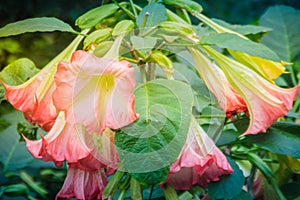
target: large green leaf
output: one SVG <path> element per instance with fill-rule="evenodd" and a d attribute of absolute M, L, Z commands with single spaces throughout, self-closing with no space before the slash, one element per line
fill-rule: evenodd
<path fill-rule="evenodd" d="M 142 11 L 139 14 L 136 20 L 136 22 L 139 28 L 146 27 L 152 27 L 159 24 L 160 23 L 167 20 L 166 11 L 166 9 L 164 5 L 156 3 L 152 3 L 144 7 Z M 146 23 L 144 23 L 145 21 L 145 19 L 147 19 Z"/>
<path fill-rule="evenodd" d="M 148 176 L 159 177 L 159 181 L 152 178 L 151 183 L 162 181 L 162 175 L 155 172 L 155 171 L 168 173 L 164 169 L 177 158 L 184 143 L 185 143 L 186 135 L 188 131 L 191 118 L 191 112 L 193 101 L 193 94 L 190 86 L 182 82 L 173 80 L 155 80 L 143 84 L 136 88 L 135 92 L 136 98 L 135 106 L 136 112 L 140 114 L 140 118 L 135 122 L 117 132 L 115 138 L 115 142 L 120 157 L 125 169 L 132 173 L 140 173 L 141 176 L 135 175 L 138 180 L 145 181 L 144 177 Z M 149 173 L 147 176 L 144 174 Z"/>
<path fill-rule="evenodd" d="M 250 40 L 244 39 L 240 37 L 235 34 L 225 33 L 211 33 L 211 34 L 203 36 L 200 40 L 201 44 L 215 45 L 221 48 L 227 48 L 236 51 L 238 51 L 246 53 L 250 55 L 259 57 L 275 61 L 280 61 L 280 59 L 277 54 L 263 44 L 257 43 Z"/>
<path fill-rule="evenodd" d="M 272 49 L 279 55 L 281 59 L 291 62 L 300 54 L 300 11 L 295 9 L 291 7 L 286 6 L 278 6 L 270 7 L 262 17 L 260 18 L 259 23 L 260 25 L 272 28 L 273 31 L 269 33 L 264 37 L 263 37 L 261 42 L 267 46 Z"/>
<path fill-rule="evenodd" d="M 227 157 L 229 163 L 233 169 L 234 171 L 232 174 L 228 175 L 223 175 L 221 176 L 219 181 L 215 182 L 210 182 L 208 186 L 208 193 L 210 197 L 211 200 L 218 199 L 231 199 L 235 197 L 236 195 L 240 195 L 245 179 L 242 172 L 237 165 L 234 160 L 229 157 Z"/>
<path fill-rule="evenodd" d="M 30 60 L 26 58 L 22 58 L 20 59 L 19 59 L 10 64 L 6 67 L 0 73 L 0 79 L 5 83 L 11 85 L 19 85 L 23 83 L 40 71 L 36 68 L 34 63 Z"/>
<path fill-rule="evenodd" d="M 88 11 L 79 17 L 76 21 L 76 25 L 83 29 L 91 28 L 98 24 L 100 21 L 116 13 L 119 8 L 116 4 L 107 4 L 102 6 L 101 6 Z"/>
<path fill-rule="evenodd" d="M 253 34 L 264 33 L 271 31 L 273 29 L 266 27 L 262 26 L 248 25 L 230 24 L 222 20 L 218 19 L 213 19 L 213 21 L 222 26 L 231 30 L 239 33 L 245 35 Z"/>
<path fill-rule="evenodd" d="M 0 132 L 0 160 L 4 165 L 4 169 L 10 169 L 10 170 L 23 168 L 24 167 L 34 160 L 34 159 L 26 149 L 26 147 L 24 142 L 20 143 L 19 142 L 20 135 L 18 133 L 16 129 L 16 123 L 24 119 L 22 113 L 21 113 L 17 111 L 14 111 L 9 113 L 2 116 L 1 119 L 4 119 L 11 123 L 12 125 Z"/>
<path fill-rule="evenodd" d="M 269 128 L 267 132 L 256 135 L 250 135 L 245 138 L 244 142 L 254 144 L 262 148 L 275 153 L 282 154 L 291 155 L 289 156 L 300 158 L 300 139 L 299 135 L 300 131 L 300 125 L 298 124 L 286 122 L 277 122 Z"/>
<path fill-rule="evenodd" d="M 0 160 L 4 167 L 4 171 L 7 171 L 21 169 L 29 166 L 33 168 L 46 167 L 54 167 L 54 164 L 50 163 L 46 163 L 40 160 L 36 160 L 29 152 L 26 148 L 25 142 L 19 142 L 20 136 L 17 131 L 17 123 L 20 121 L 24 121 L 23 113 L 15 110 L 1 116 L 0 121 L 5 120 L 11 124 L 5 128 L 0 130 Z"/>
<path fill-rule="evenodd" d="M 50 32 L 55 31 L 70 32 L 75 33 L 76 31 L 68 24 L 56 18 L 52 17 L 42 17 L 40 18 L 31 18 L 11 23 L 6 25 L 0 29 L 0 37 L 5 37 L 10 36 L 17 35 L 29 32 L 38 32 L 36 31 L 43 32 Z"/>

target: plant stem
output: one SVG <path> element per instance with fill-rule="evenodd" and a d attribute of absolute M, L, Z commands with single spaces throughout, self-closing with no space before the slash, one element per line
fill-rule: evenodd
<path fill-rule="evenodd" d="M 155 63 L 148 63 L 148 67 L 147 76 L 149 81 L 150 79 L 150 81 L 155 79 L 156 75 L 156 67 Z"/>
<path fill-rule="evenodd" d="M 147 81 L 147 73 L 145 67 L 146 67 L 145 64 L 142 64 L 139 66 L 142 79 L 143 83 L 146 83 Z"/>
<path fill-rule="evenodd" d="M 135 8 L 134 4 L 132 0 L 129 0 L 131 6 L 134 14 L 137 19 L 138 14 L 137 16 L 137 12 Z"/>
<path fill-rule="evenodd" d="M 148 199 L 151 200 L 153 191 L 154 189 L 154 183 L 151 187 L 149 197 Z"/>

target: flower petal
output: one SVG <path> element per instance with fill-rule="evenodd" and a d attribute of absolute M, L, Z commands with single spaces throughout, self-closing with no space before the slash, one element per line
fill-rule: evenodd
<path fill-rule="evenodd" d="M 45 161 L 55 161 L 56 165 L 61 166 L 62 162 L 65 160 L 72 163 L 77 162 L 81 159 L 88 157 L 92 150 L 87 147 L 86 143 L 89 138 L 82 138 L 88 134 L 84 133 L 84 128 L 78 126 L 76 127 L 65 122 L 64 113 L 61 111 L 51 131 L 45 136 L 42 136 L 42 139 L 36 141 L 32 141 L 25 138 L 27 148 L 34 157 L 41 159 Z"/>
<path fill-rule="evenodd" d="M 59 192 L 56 197 L 56 199 L 61 198 L 73 198 L 73 197 L 79 200 L 90 200 L 94 199 L 101 200 L 102 198 L 102 192 L 107 184 L 108 183 L 107 176 L 104 171 L 104 169 L 96 170 L 92 171 L 88 171 L 77 168 L 69 167 L 66 178 L 64 184 L 62 188 Z"/>
<path fill-rule="evenodd" d="M 213 181 L 217 181 L 222 174 L 228 174 L 234 171 L 228 163 L 226 158 L 222 152 L 218 149 L 210 138 L 206 134 L 202 128 L 200 127 L 195 118 L 192 118 L 190 127 L 185 145 L 184 145 L 180 154 L 176 161 L 171 165 L 169 174 L 166 182 L 169 183 L 176 189 L 183 190 L 190 189 L 192 185 L 197 184 L 206 187 L 208 182 Z M 180 181 L 176 180 L 180 174 L 187 174 L 180 177 Z M 181 184 L 181 182 L 185 184 Z"/>
<path fill-rule="evenodd" d="M 53 125 L 57 116 L 56 108 L 54 106 L 52 99 L 52 93 L 55 89 L 54 78 L 56 67 L 50 65 L 46 67 L 28 81 L 20 85 L 16 86 L 12 86 L 2 83 L 6 91 L 5 97 L 15 108 L 23 112 L 26 119 L 32 124 L 38 124 L 44 131 L 49 131 Z"/>
<path fill-rule="evenodd" d="M 236 51 L 228 50 L 231 55 L 239 62 L 243 64 L 253 70 L 257 72 L 261 75 L 266 79 L 272 82 L 281 75 L 281 74 L 285 72 L 285 67 L 283 66 L 289 63 L 283 62 L 277 62 L 265 59 L 259 57 L 251 56 L 245 53 Z"/>
<path fill-rule="evenodd" d="M 135 85 L 134 73 L 134 69 L 130 67 L 129 63 L 125 61 L 117 62 L 98 57 L 84 51 L 76 51 L 73 55 L 70 63 L 62 62 L 59 64 L 57 72 L 55 76 L 55 80 L 57 87 L 53 95 L 55 106 L 60 110 L 64 110 L 66 113 L 66 118 L 69 123 L 83 124 L 90 134 L 96 132 L 98 133 L 103 131 L 107 128 L 117 129 L 129 124 L 136 120 L 139 116 L 135 113 L 134 106 L 134 101 L 135 97 L 132 93 Z"/>
<path fill-rule="evenodd" d="M 271 126 L 280 117 L 282 117 L 292 108 L 293 102 L 296 98 L 299 90 L 300 89 L 300 85 L 293 88 L 287 89 L 281 88 L 271 83 L 252 70 L 242 64 L 223 55 L 212 49 L 207 47 L 206 49 L 214 58 L 218 63 L 223 70 L 227 77 L 230 82 L 233 86 L 243 98 L 247 105 L 249 111 L 250 119 L 250 123 L 248 128 L 243 135 L 251 134 L 255 134 L 261 132 L 265 132 L 267 128 Z"/>
<path fill-rule="evenodd" d="M 199 51 L 190 47 L 190 51 L 193 57 L 196 68 L 201 78 L 210 91 L 215 95 L 221 107 L 225 112 L 226 116 L 230 118 L 238 112 L 246 112 L 247 110 L 246 104 L 242 98 L 231 85 L 223 72 L 217 65 L 212 62 L 207 58 Z"/>

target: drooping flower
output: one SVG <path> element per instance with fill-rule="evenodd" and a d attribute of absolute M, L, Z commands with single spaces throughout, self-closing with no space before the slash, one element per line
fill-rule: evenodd
<path fill-rule="evenodd" d="M 61 198 L 75 198 L 79 200 L 90 200 L 94 199 L 101 200 L 102 198 L 102 193 L 104 189 L 107 184 L 108 180 L 103 168 L 98 170 L 93 170 L 89 171 L 85 170 L 82 170 L 79 168 L 72 167 L 70 166 L 67 172 L 67 176 L 63 185 L 63 186 L 59 192 L 56 197 L 56 199 Z"/>
<path fill-rule="evenodd" d="M 57 116 L 57 111 L 53 103 L 52 98 L 52 94 L 55 89 L 54 77 L 57 67 L 57 65 L 60 61 L 69 59 L 72 53 L 77 47 L 83 38 L 81 35 L 76 37 L 70 45 L 50 62 L 38 73 L 26 82 L 20 85 L 16 86 L 12 86 L 2 83 L 6 91 L 5 98 L 17 109 L 24 113 L 25 118 L 32 124 L 37 124 L 44 130 L 48 132 L 53 125 Z"/>
<path fill-rule="evenodd" d="M 134 109 L 134 102 L 135 98 L 132 92 L 135 85 L 134 70 L 127 61 L 121 61 L 119 62 L 97 57 L 93 54 L 82 51 L 76 51 L 73 55 L 70 63 L 62 62 L 59 64 L 57 72 L 55 76 L 55 80 L 57 87 L 53 95 L 54 104 L 58 109 L 66 112 L 66 119 L 68 123 L 72 123 L 83 124 L 88 132 L 89 133 L 100 133 L 105 130 L 105 128 L 117 129 L 127 125 L 139 118 Z"/>
<path fill-rule="evenodd" d="M 213 142 L 200 126 L 197 122 L 193 117 L 191 123 L 187 137 L 186 142 L 182 149 L 180 154 L 175 162 L 171 164 L 170 171 L 166 181 L 166 183 L 171 184 L 175 189 L 180 190 L 188 190 L 194 185 L 200 185 L 204 187 L 211 181 L 218 181 L 220 176 L 223 174 L 228 174 L 234 171 L 228 163 L 226 158 L 222 152 L 217 148 Z"/>
<path fill-rule="evenodd" d="M 273 84 L 265 79 L 254 71 L 250 69 L 242 64 L 223 55 L 215 50 L 209 47 L 204 47 L 216 61 L 224 72 L 229 81 L 238 93 L 242 96 L 246 103 L 249 112 L 250 118 L 250 123 L 248 128 L 243 135 L 250 134 L 255 134 L 261 132 L 265 132 L 267 128 L 273 124 L 279 117 L 282 117 L 292 108 L 293 102 L 296 98 L 299 90 L 300 89 L 300 85 L 287 89 L 281 88 Z"/>
<path fill-rule="evenodd" d="M 17 109 L 23 112 L 26 120 L 33 124 L 38 124 L 43 130 L 48 131 L 50 130 L 57 116 L 56 108 L 54 107 L 52 99 L 52 94 L 55 88 L 54 79 L 54 75 L 57 68 L 53 65 L 49 65 L 46 67 L 26 82 L 20 85 L 16 86 L 12 86 L 2 83 L 6 91 L 5 98 Z"/>
<path fill-rule="evenodd" d="M 272 82 L 282 74 L 285 72 L 285 65 L 290 64 L 288 63 L 283 61 L 279 62 L 277 62 L 258 57 L 249 55 L 245 53 L 229 50 L 230 54 L 239 62 L 250 68 L 258 73 L 266 79 Z"/>
<path fill-rule="evenodd" d="M 107 175 L 114 173 L 114 169 L 110 169 L 108 168 L 96 159 L 90 154 L 89 156 L 83 159 L 79 160 L 75 163 L 68 163 L 69 169 L 68 167 L 67 176 L 61 189 L 57 195 L 55 199 L 62 198 L 75 198 L 81 200 L 90 200 L 94 199 L 101 200 L 102 198 L 102 193 L 104 189 L 108 182 Z"/>
<path fill-rule="evenodd" d="M 32 155 L 36 158 L 41 159 L 45 161 L 53 161 L 60 168 L 65 160 L 71 163 L 78 163 L 80 164 L 79 160 L 86 159 L 92 157 L 100 162 L 101 161 L 102 165 L 108 166 L 112 168 L 116 168 L 119 157 L 118 159 L 117 153 L 114 147 L 113 142 L 108 136 L 102 136 L 102 143 L 97 145 L 106 147 L 100 152 L 98 151 L 97 146 L 94 142 L 92 137 L 86 132 L 85 128 L 81 125 L 70 124 L 65 121 L 65 117 L 64 112 L 61 111 L 58 116 L 56 121 L 54 125 L 50 131 L 46 136 L 41 135 L 42 138 L 40 140 L 32 141 L 25 138 L 27 148 Z M 83 162 L 81 169 L 85 165 Z"/>
<path fill-rule="evenodd" d="M 281 75 L 285 71 L 285 67 L 283 67 L 289 63 L 283 61 L 279 62 L 277 62 L 254 56 L 242 52 L 234 51 L 228 49 L 230 54 L 239 62 L 243 64 L 251 69 L 255 71 L 265 78 L 271 82 Z M 241 34 L 218 24 L 210 19 L 204 15 L 200 13 L 195 16 L 216 31 L 218 33 L 228 33 L 236 35 L 246 40 L 250 40 L 247 37 Z"/>
<path fill-rule="evenodd" d="M 246 112 L 247 110 L 246 104 L 242 98 L 231 85 L 223 72 L 216 64 L 211 61 L 199 51 L 190 47 L 190 51 L 192 55 L 194 60 L 195 66 L 201 78 L 210 91 L 215 95 L 221 107 L 225 112 L 226 116 L 230 118 L 238 112 Z"/>

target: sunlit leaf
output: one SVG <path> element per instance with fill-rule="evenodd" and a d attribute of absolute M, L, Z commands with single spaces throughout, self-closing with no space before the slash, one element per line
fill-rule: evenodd
<path fill-rule="evenodd" d="M 8 24 L 1 28 L 0 29 L 0 37 L 5 37 L 10 36 L 17 35 L 29 32 L 50 32 L 55 31 L 70 32 L 75 33 L 76 31 L 68 24 L 56 18 L 52 17 L 43 17 L 39 18 L 31 18 L 20 21 L 15 22 Z"/>
<path fill-rule="evenodd" d="M 249 25 L 231 24 L 228 23 L 222 20 L 218 19 L 213 19 L 213 21 L 231 30 L 239 33 L 245 35 L 251 34 L 266 33 L 272 30 L 271 28 L 262 26 Z"/>
<path fill-rule="evenodd" d="M 119 8 L 116 4 L 107 4 L 102 6 L 101 6 L 88 11 L 79 17 L 76 21 L 76 25 L 80 27 L 81 29 L 85 29 L 90 28 L 95 26 L 102 20 L 114 14 Z"/>
<path fill-rule="evenodd" d="M 136 20 L 137 25 L 139 28 L 146 27 L 152 27 L 164 21 L 166 21 L 167 18 L 166 13 L 166 9 L 164 5 L 156 3 L 152 3 L 144 7 L 140 13 L 139 14 Z M 146 23 L 144 24 L 145 21 Z M 146 21 L 145 20 L 146 18 Z"/>
<path fill-rule="evenodd" d="M 203 44 L 211 45 L 215 45 L 221 48 L 227 48 L 236 51 L 238 51 L 246 53 L 250 55 L 259 57 L 274 61 L 280 61 L 280 59 L 277 54 L 266 46 L 262 44 L 254 42 L 253 41 L 244 39 L 234 34 L 226 33 L 211 33 L 211 34 L 203 36 L 199 41 Z"/>
<path fill-rule="evenodd" d="M 115 143 L 120 157 L 125 169 L 132 173 L 143 173 L 141 179 L 146 176 L 145 173 L 150 173 L 146 175 L 151 177 L 151 172 L 159 170 L 166 167 L 177 158 L 184 143 L 191 119 L 191 113 L 193 98 L 192 90 L 188 85 L 180 81 L 160 80 L 154 80 L 141 85 L 134 92 L 136 99 L 135 106 L 136 112 L 140 114 L 140 118 L 135 122 L 117 132 L 115 136 Z M 155 174 L 150 183 L 163 181 L 163 179 L 155 179 L 155 177 L 161 178 L 164 176 Z M 135 176 L 136 179 L 140 178 Z"/>
<path fill-rule="evenodd" d="M 0 72 L 0 79 L 5 83 L 11 85 L 19 85 L 25 82 L 37 73 L 39 72 L 39 69 L 35 67 L 35 64 L 30 60 L 26 58 L 22 58 L 15 61 L 4 68 L 5 69 Z"/>

